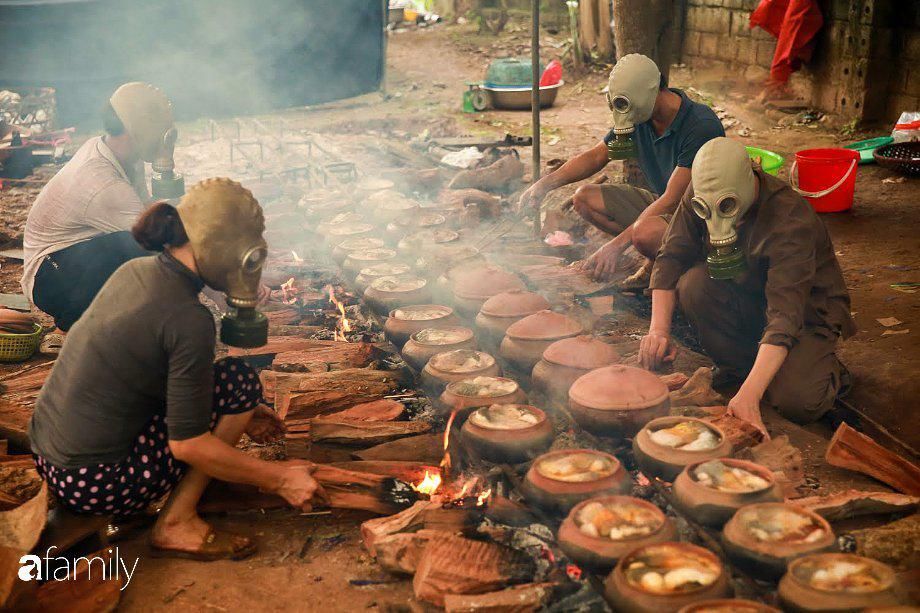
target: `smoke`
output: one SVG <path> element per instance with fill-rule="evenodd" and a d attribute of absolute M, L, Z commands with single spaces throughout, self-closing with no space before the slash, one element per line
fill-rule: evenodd
<path fill-rule="evenodd" d="M 113 0 L 77 0 L 63 3 L 30 1 L 0 4 L 0 86 L 56 86 L 61 114 L 68 119 L 95 119 L 99 109 L 117 85 L 128 80 L 147 80 L 165 91 L 173 101 L 178 119 L 262 112 L 278 108 L 318 103 L 357 95 L 378 89 L 383 75 L 385 10 L 384 0 Z"/>

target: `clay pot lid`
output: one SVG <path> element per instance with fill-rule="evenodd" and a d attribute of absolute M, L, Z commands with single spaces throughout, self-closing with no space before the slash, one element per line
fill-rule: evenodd
<path fill-rule="evenodd" d="M 405 246 L 441 245 L 454 242 L 460 239 L 460 234 L 456 231 L 449 229 L 428 228 L 409 234 L 401 240 Z"/>
<path fill-rule="evenodd" d="M 370 224 L 364 223 L 351 223 L 347 224 L 337 225 L 329 230 L 329 234 L 333 236 L 347 236 L 349 235 L 363 233 L 372 231 L 374 227 Z"/>
<path fill-rule="evenodd" d="M 514 380 L 503 377 L 478 376 L 449 383 L 446 390 L 458 396 L 476 398 L 495 398 L 509 395 L 517 392 L 520 388 L 519 384 Z M 489 387 L 493 387 L 498 388 L 493 392 L 481 393 Z"/>
<path fill-rule="evenodd" d="M 468 328 L 460 326 L 448 326 L 450 327 L 426 328 L 414 334 L 409 337 L 415 342 L 422 345 L 433 346 L 455 345 L 459 343 L 467 342 L 473 338 L 473 331 Z"/>
<path fill-rule="evenodd" d="M 725 572 L 724 567 L 715 554 L 708 550 L 698 546 L 682 542 L 666 542 L 638 547 L 620 559 L 614 572 L 620 574 L 629 586 L 642 593 L 662 597 L 666 597 L 676 593 L 685 595 L 706 589 L 717 582 Z M 649 572 L 657 572 L 662 576 L 668 569 L 647 565 L 646 562 L 651 559 L 658 559 L 667 560 L 672 563 L 676 562 L 676 557 L 684 560 L 683 567 L 709 572 L 711 579 L 708 583 L 698 585 L 692 588 L 668 590 L 667 589 L 653 590 L 642 585 L 641 581 L 642 577 L 630 577 L 627 571 L 634 564 L 640 561 Z"/>
<path fill-rule="evenodd" d="M 548 310 L 543 310 L 525 317 L 507 327 L 506 335 L 510 338 L 525 340 L 549 340 L 575 336 L 584 332 L 583 326 L 577 321 L 566 315 Z"/>
<path fill-rule="evenodd" d="M 363 222 L 365 218 L 362 214 L 351 211 L 337 214 L 318 225 L 327 228 L 330 232 L 334 227 Z"/>
<path fill-rule="evenodd" d="M 449 306 L 429 304 L 412 305 L 393 309 L 388 316 L 401 321 L 434 321 L 448 317 L 453 314 L 453 309 Z"/>
<path fill-rule="evenodd" d="M 817 553 L 803 556 L 795 559 L 789 563 L 786 576 L 791 578 L 794 582 L 808 589 L 827 594 L 854 593 L 873 594 L 889 590 L 894 584 L 896 580 L 896 573 L 889 565 L 874 559 L 848 553 Z M 870 571 L 878 580 L 878 584 L 874 590 L 861 591 L 857 592 L 844 589 L 833 589 L 826 586 L 817 586 L 812 583 L 812 578 L 815 572 L 840 563 L 853 564 Z"/>
<path fill-rule="evenodd" d="M 359 274 L 368 277 L 375 277 L 401 275 L 411 272 L 411 267 L 405 263 L 382 262 L 361 269 Z"/>
<path fill-rule="evenodd" d="M 620 468 L 620 463 L 616 457 L 607 453 L 592 449 L 564 449 L 547 453 L 538 457 L 533 463 L 532 468 L 541 476 L 552 481 L 575 484 L 588 483 L 605 479 L 615 474 Z M 573 477 L 578 474 L 590 473 L 595 473 L 594 479 L 582 479 Z M 566 458 L 574 458 L 573 462 L 565 462 Z M 566 472 L 571 468 L 570 474 Z M 595 462 L 599 463 L 596 467 Z"/>
<path fill-rule="evenodd" d="M 642 499 L 626 495 L 605 495 L 591 498 L 578 503 L 570 512 L 568 517 L 579 530 L 583 534 L 587 537 L 599 541 L 608 542 L 612 540 L 616 542 L 623 542 L 633 540 L 644 539 L 657 532 L 665 525 L 666 517 L 659 507 L 652 503 Z M 614 507 L 626 508 L 625 507 L 639 508 L 649 511 L 655 521 L 654 525 L 649 523 L 641 525 L 647 525 L 651 528 L 650 532 L 616 539 L 608 536 L 594 536 L 580 530 L 585 518 L 581 515 L 587 506 L 598 504 L 605 508 Z"/>
<path fill-rule="evenodd" d="M 700 601 L 686 606 L 680 609 L 677 613 L 711 613 L 714 611 L 730 611 L 733 613 L 781 613 L 780 610 L 762 603 L 745 599 L 735 598 L 731 599 L 716 599 Z"/>
<path fill-rule="evenodd" d="M 514 289 L 491 296 L 483 305 L 480 311 L 485 315 L 493 317 L 523 317 L 549 308 L 550 304 L 542 295 L 521 289 Z"/>
<path fill-rule="evenodd" d="M 513 274 L 496 267 L 485 265 L 466 272 L 458 271 L 454 285 L 454 294 L 458 297 L 468 299 L 485 300 L 497 294 L 513 289 L 524 289 L 524 285 L 518 277 Z"/>
<path fill-rule="evenodd" d="M 350 252 L 347 257 L 352 260 L 365 261 L 376 261 L 392 259 L 396 257 L 396 251 L 385 247 L 378 248 L 372 248 L 359 250 Z"/>
<path fill-rule="evenodd" d="M 405 198 L 401 198 L 399 199 L 387 200 L 381 203 L 376 207 L 378 210 L 391 211 L 407 211 L 417 209 L 418 205 L 417 203 Z"/>
<path fill-rule="evenodd" d="M 834 534 L 830 524 L 822 517 L 810 509 L 783 502 L 764 502 L 745 505 L 737 511 L 729 522 L 737 527 L 737 535 L 744 545 L 759 550 L 770 550 L 792 546 L 799 546 L 814 542 L 816 548 L 820 548 L 822 540 L 833 540 Z M 809 519 L 812 524 L 807 532 L 802 534 L 801 538 L 790 540 L 783 538 L 766 541 L 760 538 L 750 530 L 752 523 L 770 521 L 771 517 L 779 525 L 789 526 L 788 522 L 781 519 L 782 514 L 790 514 Z M 811 532 L 820 528 L 824 533 L 823 538 L 812 541 L 805 540 Z"/>
<path fill-rule="evenodd" d="M 480 351 L 468 349 L 458 349 L 436 354 L 430 359 L 429 363 L 433 369 L 454 374 L 473 373 L 493 367 L 496 362 L 494 357 L 487 353 Z"/>
<path fill-rule="evenodd" d="M 416 225 L 421 228 L 428 228 L 445 224 L 446 220 L 445 216 L 439 213 L 429 212 L 425 213 L 422 213 L 418 216 Z"/>
<path fill-rule="evenodd" d="M 708 490 L 728 494 L 746 495 L 765 491 L 774 486 L 775 478 L 771 470 L 766 467 L 756 463 L 732 458 L 721 458 L 694 463 L 687 466 L 685 470 L 693 482 Z M 736 468 L 752 474 L 764 480 L 767 484 L 762 487 L 754 489 L 720 488 L 717 483 L 708 483 L 700 478 L 700 474 L 711 474 L 706 469 L 700 473 L 699 469 L 711 467 L 721 469 L 718 464 L 722 465 L 728 469 Z"/>
<path fill-rule="evenodd" d="M 357 237 L 343 240 L 342 242 L 337 245 L 339 250 L 349 252 L 364 251 L 374 249 L 384 248 L 385 242 L 381 239 L 365 237 Z"/>
<path fill-rule="evenodd" d="M 545 350 L 542 357 L 545 361 L 553 364 L 585 370 L 591 370 L 617 363 L 620 357 L 614 346 L 587 335 L 567 338 L 556 341 Z"/>
<path fill-rule="evenodd" d="M 530 405 L 518 404 L 496 404 L 486 407 L 482 407 L 474 411 L 466 421 L 472 425 L 486 430 L 497 431 L 511 431 L 522 430 L 538 426 L 546 420 L 545 412 Z"/>
<path fill-rule="evenodd" d="M 375 278 L 370 287 L 377 291 L 395 293 L 402 293 L 414 291 L 424 288 L 428 282 L 423 278 L 412 275 L 393 275 Z"/>
<path fill-rule="evenodd" d="M 643 369 L 616 364 L 596 369 L 578 378 L 569 390 L 569 398 L 582 406 L 599 410 L 631 410 L 647 408 L 663 402 L 669 395 L 668 387 L 655 375 Z"/>
<path fill-rule="evenodd" d="M 364 178 L 356 184 L 356 188 L 363 191 L 374 191 L 391 190 L 395 185 L 393 181 L 387 179 L 371 178 Z"/>

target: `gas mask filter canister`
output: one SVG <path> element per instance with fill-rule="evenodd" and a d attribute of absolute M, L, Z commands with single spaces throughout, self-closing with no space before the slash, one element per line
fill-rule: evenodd
<path fill-rule="evenodd" d="M 234 181 L 224 178 L 206 179 L 193 186 L 183 198 L 177 208 L 194 254 L 200 277 L 207 285 L 226 294 L 229 312 L 222 317 L 220 339 L 227 345 L 243 348 L 260 347 L 268 341 L 268 319 L 256 309 L 262 269 L 267 256 L 267 245 L 262 235 L 264 231 L 264 219 L 261 207 L 249 191 Z"/>
<path fill-rule="evenodd" d="M 737 245 L 737 225 L 754 202 L 756 191 L 756 180 L 747 151 L 742 144 L 724 137 L 718 137 L 707 142 L 698 151 L 692 165 L 691 174 L 694 194 L 690 202 L 694 213 L 706 222 L 710 248 L 707 260 L 710 277 L 714 279 L 733 279 L 746 270 L 744 254 Z"/>
<path fill-rule="evenodd" d="M 616 137 L 608 143 L 608 160 L 625 159 L 637 156 L 632 136 L 636 126 L 651 119 L 659 90 L 661 76 L 657 66 L 650 58 L 640 54 L 629 54 L 620 59 L 611 71 L 608 83 L 607 101 L 613 117 L 613 130 Z"/>

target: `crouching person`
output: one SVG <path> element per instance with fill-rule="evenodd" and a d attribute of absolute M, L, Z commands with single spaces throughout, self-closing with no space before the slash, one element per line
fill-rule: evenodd
<path fill-rule="evenodd" d="M 319 489 L 306 462 L 265 462 L 233 448 L 245 432 L 259 442 L 280 436 L 284 426 L 263 402 L 258 374 L 242 360 L 230 358 L 215 362 L 215 325 L 211 313 L 199 302 L 198 294 L 205 284 L 228 295 L 228 302 L 242 309 L 255 304 L 266 250 L 262 210 L 249 192 L 229 179 L 211 179 L 193 186 L 177 208 L 162 202 L 145 211 L 132 230 L 135 239 L 145 248 L 160 254 L 131 260 L 115 272 L 68 335 L 68 339 L 38 399 L 30 427 L 32 449 L 39 472 L 64 507 L 75 512 L 123 517 L 141 513 L 149 504 L 169 495 L 149 538 L 155 553 L 205 560 L 245 558 L 256 549 L 251 539 L 215 530 L 199 517 L 195 509 L 210 478 L 249 484 L 280 495 L 292 506 L 306 508 Z M 220 336 L 242 338 L 253 330 L 224 323 Z"/>
<path fill-rule="evenodd" d="M 787 418 L 800 423 L 815 421 L 831 408 L 847 374 L 834 352 L 838 341 L 855 333 L 846 285 L 827 230 L 808 203 L 784 182 L 752 167 L 743 144 L 718 137 L 701 146 L 692 166 L 692 182 L 666 232 L 651 278 L 653 302 L 650 330 L 640 345 L 641 365 L 654 369 L 674 354 L 669 335 L 673 311 L 677 302 L 697 331 L 704 349 L 716 364 L 722 383 L 742 383 L 728 406 L 733 414 L 762 428 L 760 401 L 765 400 Z"/>

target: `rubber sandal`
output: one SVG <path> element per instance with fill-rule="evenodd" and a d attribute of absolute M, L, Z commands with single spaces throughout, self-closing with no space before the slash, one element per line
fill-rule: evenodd
<path fill-rule="evenodd" d="M 163 558 L 170 557 L 199 561 L 234 560 L 241 560 L 249 557 L 254 554 L 257 549 L 255 542 L 250 538 L 225 531 L 211 529 L 198 550 L 183 550 L 159 547 L 151 543 L 150 548 L 153 557 Z"/>
<path fill-rule="evenodd" d="M 58 355 L 63 347 L 65 336 L 59 333 L 48 333 L 42 339 L 39 348 L 39 352 L 44 355 Z"/>

